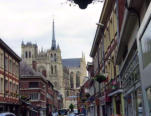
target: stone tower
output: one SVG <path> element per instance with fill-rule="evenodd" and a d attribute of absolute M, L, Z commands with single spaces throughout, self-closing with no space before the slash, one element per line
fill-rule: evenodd
<path fill-rule="evenodd" d="M 62 64 L 61 51 L 59 45 L 58 46 L 56 45 L 55 32 L 54 20 L 53 19 L 52 26 L 52 45 L 49 47 L 51 48 L 46 51 L 43 50 L 43 49 L 38 52 L 38 48 L 36 44 L 31 44 L 33 43 L 27 42 L 25 45 L 23 41 L 21 46 L 22 52 L 22 58 L 26 63 L 32 67 L 33 65 L 33 60 L 36 65 L 36 69 L 37 71 L 42 73 L 47 79 L 48 80 L 53 84 L 55 88 L 61 92 L 63 88 L 62 86 L 63 80 L 63 68 Z"/>
<path fill-rule="evenodd" d="M 21 56 L 24 61 L 27 61 L 25 62 L 31 66 L 32 66 L 32 60 L 33 62 L 36 58 L 38 54 L 38 49 L 37 44 L 33 44 L 30 42 L 29 42 L 26 44 L 25 45 L 23 41 L 22 40 L 21 49 L 21 54 L 22 52 Z"/>

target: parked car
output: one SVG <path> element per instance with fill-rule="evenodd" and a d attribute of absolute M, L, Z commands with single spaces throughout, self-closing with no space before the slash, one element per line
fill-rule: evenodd
<path fill-rule="evenodd" d="M 0 116 L 17 116 L 13 113 L 7 112 L 3 113 L 0 113 Z"/>
<path fill-rule="evenodd" d="M 59 116 L 67 116 L 68 114 L 68 110 L 66 109 L 62 109 L 58 110 L 58 112 Z"/>

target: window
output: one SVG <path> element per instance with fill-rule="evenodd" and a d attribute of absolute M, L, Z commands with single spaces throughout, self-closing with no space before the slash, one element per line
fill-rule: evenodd
<path fill-rule="evenodd" d="M 3 91 L 4 87 L 4 83 L 3 78 L 0 78 L 0 93 L 1 93 L 5 92 Z"/>
<path fill-rule="evenodd" d="M 13 66 L 12 66 L 13 68 L 12 71 L 13 69 L 12 73 L 15 74 L 15 63 L 13 61 Z"/>
<path fill-rule="evenodd" d="M 8 92 L 8 80 L 5 80 L 5 88 Z"/>
<path fill-rule="evenodd" d="M 9 71 L 8 70 L 8 57 L 5 57 L 5 70 Z"/>
<path fill-rule="evenodd" d="M 39 82 L 29 82 L 29 88 L 35 88 L 39 87 Z"/>
<path fill-rule="evenodd" d="M 12 72 L 12 61 L 10 59 L 9 64 L 9 72 L 13 73 Z"/>
<path fill-rule="evenodd" d="M 29 58 L 31 58 L 31 52 L 29 50 Z"/>
<path fill-rule="evenodd" d="M 76 75 L 76 87 L 80 87 L 80 72 L 77 72 Z"/>
<path fill-rule="evenodd" d="M 74 83 L 73 76 L 74 76 L 72 71 L 70 74 L 70 84 L 71 88 L 74 88 Z"/>
<path fill-rule="evenodd" d="M 39 100 L 40 96 L 40 94 L 38 93 L 34 93 L 30 94 L 30 99 L 33 100 Z"/>
<path fill-rule="evenodd" d="M 51 64 L 51 74 L 53 74 L 53 66 Z"/>
<path fill-rule="evenodd" d="M 150 32 L 151 26 L 151 21 L 150 21 L 147 28 L 146 29 L 142 37 L 141 42 L 142 53 L 143 61 L 143 66 L 144 68 L 150 64 L 151 62 L 151 30 Z"/>
<path fill-rule="evenodd" d="M 16 65 L 16 72 L 17 78 L 19 75 L 19 67 L 17 63 Z"/>
<path fill-rule="evenodd" d="M 55 73 L 57 73 L 57 66 L 55 64 Z"/>
<path fill-rule="evenodd" d="M 4 57 L 4 56 L 1 52 L 0 55 L 0 67 L 3 67 L 4 65 L 4 59 L 3 61 Z"/>
<path fill-rule="evenodd" d="M 25 54 L 25 58 L 28 58 L 28 54 L 26 50 Z"/>
<path fill-rule="evenodd" d="M 54 60 L 56 63 L 56 54 L 54 54 Z"/>

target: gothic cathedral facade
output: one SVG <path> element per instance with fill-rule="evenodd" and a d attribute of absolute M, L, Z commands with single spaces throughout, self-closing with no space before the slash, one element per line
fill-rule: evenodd
<path fill-rule="evenodd" d="M 38 52 L 38 48 L 37 44 L 32 44 L 31 42 L 27 42 L 26 45 L 23 41 L 21 47 L 21 56 L 23 60 L 24 61 L 33 68 L 37 71 L 42 73 L 47 79 L 48 80 L 53 84 L 55 89 L 59 91 L 62 95 L 64 99 L 63 100 L 64 104 L 64 108 L 68 108 L 68 105 L 71 103 L 66 104 L 67 97 L 72 96 L 74 96 L 73 95 L 70 89 L 71 88 L 75 89 L 81 86 L 84 78 L 86 75 L 86 67 L 85 58 L 83 54 L 82 57 L 82 58 L 62 59 L 61 55 L 61 51 L 59 46 L 60 45 L 56 46 L 55 32 L 54 27 L 54 22 L 53 20 L 52 37 L 52 43 L 51 48 L 46 51 L 41 50 L 41 51 Z M 79 76 L 75 76 L 75 78 L 72 77 L 74 77 L 74 73 Z M 67 72 L 68 69 L 68 74 Z M 69 94 L 66 93 L 68 92 Z"/>

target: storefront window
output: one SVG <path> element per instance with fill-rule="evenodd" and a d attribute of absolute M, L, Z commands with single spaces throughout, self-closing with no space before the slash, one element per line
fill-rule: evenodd
<path fill-rule="evenodd" d="M 147 65 L 149 65 L 151 61 L 151 21 L 150 21 L 147 28 L 146 29 L 142 37 L 141 42 L 142 53 L 143 59 L 143 65 L 144 69 Z"/>
<path fill-rule="evenodd" d="M 149 108 L 150 114 L 151 116 L 151 87 L 150 87 L 146 89 L 147 96 Z"/>
<path fill-rule="evenodd" d="M 142 91 L 140 87 L 138 90 L 137 88 L 136 94 L 136 98 L 137 102 L 136 103 L 136 109 L 137 113 L 136 111 L 137 115 L 138 116 L 143 116 L 143 100 Z"/>

